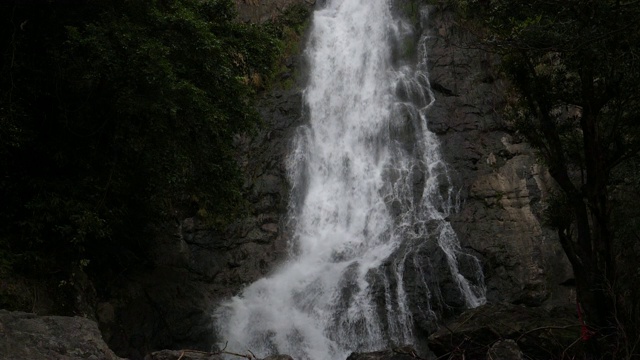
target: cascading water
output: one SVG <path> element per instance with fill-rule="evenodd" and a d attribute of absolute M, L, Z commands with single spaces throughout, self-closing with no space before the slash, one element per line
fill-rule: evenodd
<path fill-rule="evenodd" d="M 484 302 L 483 280 L 478 261 L 461 251 L 456 236 L 446 218 L 455 206 L 455 197 L 445 165 L 440 156 L 436 137 L 427 130 L 425 113 L 434 100 L 426 71 L 426 37 L 421 38 L 417 48 L 419 60 L 416 65 L 393 65 L 394 45 L 406 38 L 411 27 L 393 17 L 389 0 L 327 0 L 323 8 L 315 12 L 307 52 L 310 70 L 308 87 L 304 93 L 311 123 L 299 129 L 289 160 L 289 175 L 293 187 L 289 221 L 294 231 L 290 259 L 271 275 L 252 284 L 216 311 L 218 333 L 235 349 L 249 349 L 257 354 L 286 353 L 297 359 L 344 359 L 350 351 L 372 350 L 391 344 L 413 343 L 414 317 L 437 318 L 434 304 L 442 302 L 442 294 L 436 283 L 446 282 L 435 278 L 432 262 L 423 253 L 441 254 L 439 263 L 465 307 L 474 307 Z M 419 303 L 409 301 L 407 287 L 421 289 Z M 464 276 L 458 268 L 459 257 L 465 257 L 468 269 Z M 412 269 L 411 280 L 405 279 L 408 267 Z"/>

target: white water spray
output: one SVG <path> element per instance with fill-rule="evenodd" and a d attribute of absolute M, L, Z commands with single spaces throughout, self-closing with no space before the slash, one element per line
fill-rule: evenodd
<path fill-rule="evenodd" d="M 315 12 L 307 52 L 310 69 L 309 83 L 304 95 L 309 111 L 310 123 L 298 131 L 289 160 L 289 172 L 293 194 L 290 213 L 294 234 L 291 258 L 277 271 L 247 287 L 242 293 L 221 306 L 216 313 L 218 331 L 232 349 L 249 349 L 259 355 L 286 353 L 298 360 L 344 359 L 352 351 L 374 350 L 390 344 L 412 343 L 415 310 L 437 317 L 430 305 L 432 293 L 440 290 L 428 288 L 432 273 L 414 254 L 435 248 L 444 256 L 448 275 L 468 308 L 484 303 L 484 290 L 477 260 L 472 257 L 473 279 L 466 279 L 458 269 L 458 257 L 462 253 L 457 238 L 446 218 L 453 209 L 455 196 L 438 149 L 437 138 L 427 129 L 425 112 L 434 100 L 428 81 L 425 37 L 417 45 L 418 65 L 393 66 L 393 45 L 406 37 L 410 27 L 393 17 L 388 0 L 328 0 L 324 8 Z M 411 286 L 422 288 L 428 297 L 412 308 L 407 295 L 405 274 L 407 265 L 416 270 Z"/>

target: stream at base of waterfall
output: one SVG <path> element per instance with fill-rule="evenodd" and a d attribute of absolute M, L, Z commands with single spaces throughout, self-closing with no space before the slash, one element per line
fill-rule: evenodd
<path fill-rule="evenodd" d="M 260 356 L 279 353 L 292 355 L 296 360 L 344 359 L 351 351 L 370 351 L 393 345 L 413 343 L 417 318 L 436 322 L 452 293 L 462 307 L 476 307 L 485 301 L 484 281 L 479 261 L 462 250 L 447 217 L 456 207 L 457 197 L 440 154 L 438 140 L 427 128 L 427 110 L 436 100 L 430 88 L 427 67 L 427 33 L 417 38 L 414 27 L 393 13 L 392 0 L 328 0 L 314 14 L 305 54 L 309 67 L 308 83 L 304 93 L 308 123 L 300 127 L 293 139 L 287 162 L 291 193 L 287 225 L 292 233 L 289 259 L 270 275 L 254 283 L 216 309 L 215 318 L 218 335 L 232 349 L 248 349 Z M 410 39 L 418 39 L 412 59 L 402 59 L 402 46 Z M 426 21 L 427 8 L 421 10 L 422 22 Z M 450 284 L 446 292 L 438 284 Z M 460 263 L 462 256 L 465 260 L 464 272 Z"/>

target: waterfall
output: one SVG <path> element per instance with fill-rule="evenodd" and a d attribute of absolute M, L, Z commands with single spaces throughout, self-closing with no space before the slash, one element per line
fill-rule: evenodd
<path fill-rule="evenodd" d="M 478 260 L 463 252 L 447 218 L 456 206 L 456 195 L 438 148 L 438 140 L 427 128 L 426 112 L 436 99 L 428 84 L 426 35 L 418 42 L 414 64 L 397 60 L 399 44 L 408 39 L 413 28 L 393 15 L 390 0 L 327 0 L 323 8 L 315 11 L 306 51 L 310 72 L 304 98 L 308 107 L 309 124 L 301 127 L 294 139 L 288 162 L 288 168 L 292 191 L 289 215 L 293 234 L 290 258 L 277 271 L 245 288 L 241 294 L 222 304 L 215 314 L 219 334 L 234 349 L 249 349 L 259 355 L 278 353 L 290 354 L 296 359 L 344 359 L 350 351 L 375 350 L 388 345 L 413 343 L 414 323 L 417 316 L 432 319 L 438 318 L 438 307 L 447 301 L 438 286 L 442 281 L 434 272 L 444 273 L 464 307 L 474 307 L 484 302 L 483 278 Z M 421 300 L 411 302 L 410 291 L 419 291 Z M 466 271 L 458 270 L 461 257 L 466 260 Z"/>

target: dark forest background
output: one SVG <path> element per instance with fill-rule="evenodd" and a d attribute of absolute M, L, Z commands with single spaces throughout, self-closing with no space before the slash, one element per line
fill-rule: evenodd
<path fill-rule="evenodd" d="M 261 123 L 253 102 L 256 94 L 269 87 L 294 39 L 298 37 L 309 15 L 306 7 L 293 7 L 278 19 L 261 25 L 240 23 L 237 19 L 233 0 L 176 0 L 128 1 L 124 0 L 12 1 L 0 3 L 0 278 L 14 274 L 36 278 L 59 285 L 61 292 L 79 273 L 87 273 L 100 284 L 129 267 L 145 263 L 155 224 L 176 218 L 178 212 L 200 215 L 211 227 L 222 227 L 245 210 L 241 185 L 244 180 L 234 157 L 234 134 L 256 132 Z M 1 296 L 0 308 L 17 308 L 10 296 Z"/>

